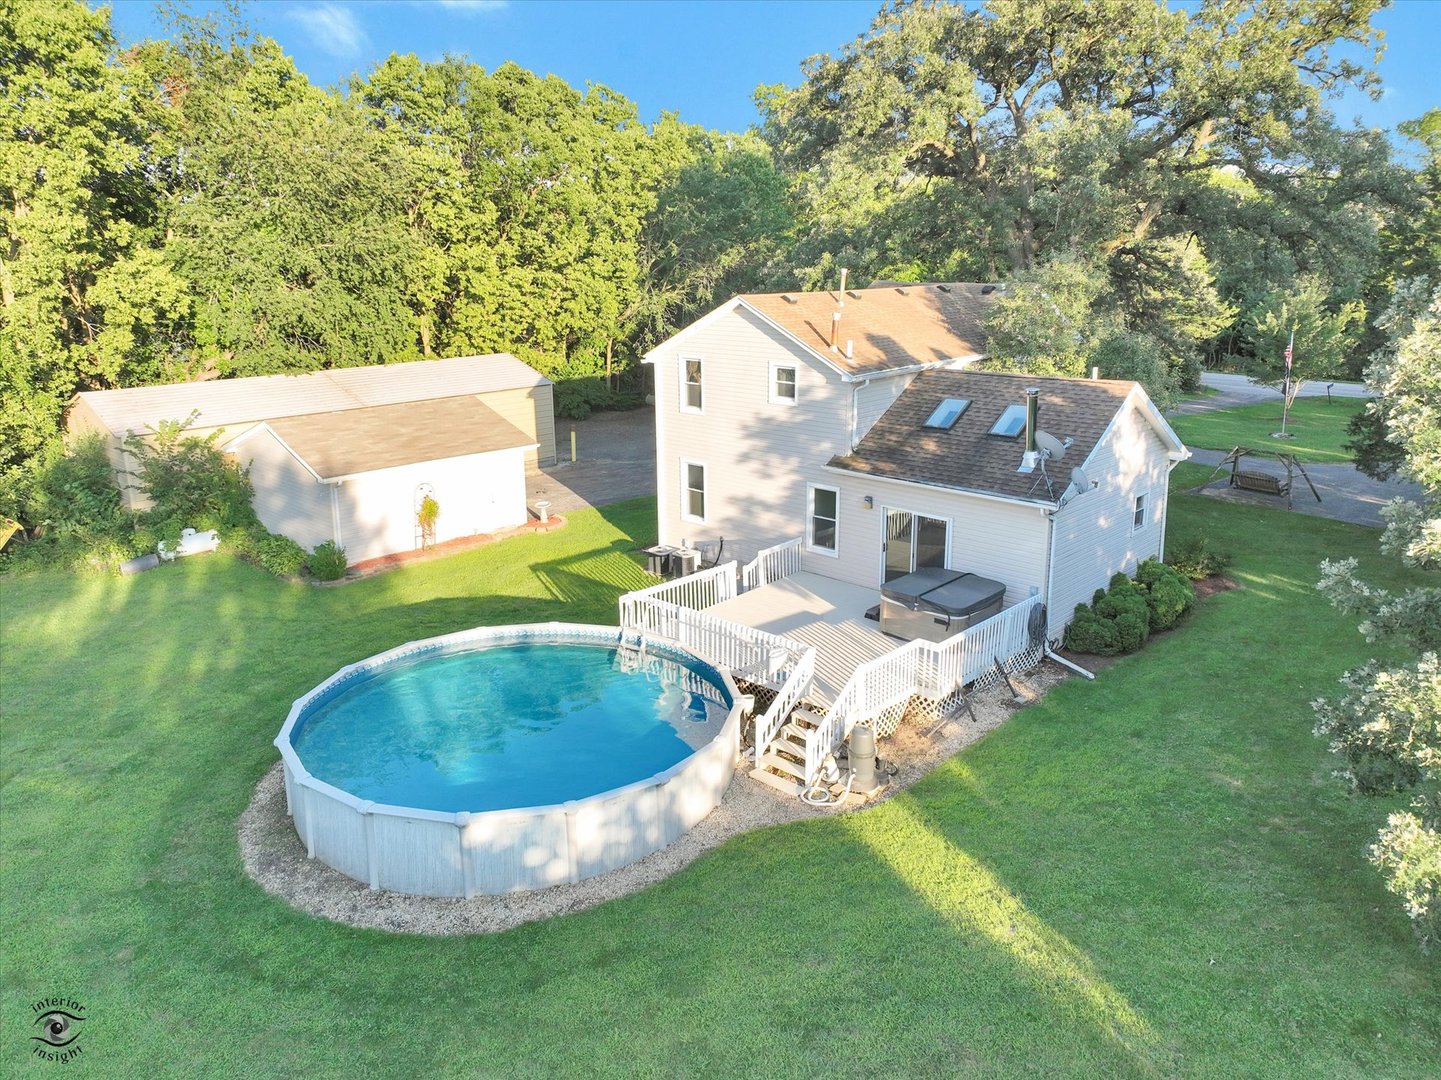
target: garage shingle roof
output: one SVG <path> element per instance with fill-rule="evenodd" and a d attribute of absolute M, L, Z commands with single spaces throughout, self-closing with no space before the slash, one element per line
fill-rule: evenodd
<path fill-rule="evenodd" d="M 550 381 L 511 354 L 491 354 L 323 370 L 301 374 L 281 374 L 86 392 L 76 395 L 87 403 L 107 429 L 119 436 L 159 426 L 160 421 L 185 419 L 194 409 L 197 428 L 212 428 L 304 414 L 330 412 L 546 385 Z"/>
<path fill-rule="evenodd" d="M 835 291 L 745 294 L 740 299 L 846 373 L 860 374 L 982 355 L 986 352 L 986 336 L 981 321 L 1000 292 L 994 285 L 958 282 L 890 285 L 841 292 Z M 837 350 L 831 350 L 832 315 L 841 311 Z M 853 343 L 853 356 L 845 356 L 845 342 Z"/>
<path fill-rule="evenodd" d="M 324 481 L 400 466 L 535 445 L 535 441 L 474 397 L 459 397 L 315 414 L 270 420 L 265 425 Z"/>
<path fill-rule="evenodd" d="M 1007 406 L 1024 403 L 1026 388 L 1039 388 L 1038 427 L 1057 437 L 1075 439 L 1060 467 L 1052 466 L 1052 482 L 1063 488 L 1070 468 L 1085 461 L 1136 384 L 1132 381 L 1063 379 L 985 372 L 938 370 L 920 373 L 849 454 L 831 458 L 832 466 L 864 474 L 1021 499 L 1045 501 L 1045 485 L 1032 492 L 1040 473 L 1017 473 L 1025 446 L 1024 431 L 1014 438 L 989 435 L 990 429 Z M 968 398 L 970 405 L 951 430 L 924 429 L 923 424 L 944 398 Z"/>

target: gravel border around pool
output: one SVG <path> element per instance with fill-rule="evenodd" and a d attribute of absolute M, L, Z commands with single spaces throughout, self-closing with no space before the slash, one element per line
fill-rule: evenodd
<path fill-rule="evenodd" d="M 707 851 L 742 833 L 838 811 L 805 806 L 796 798 L 748 778 L 749 766 L 740 767 L 720 806 L 672 845 L 615 871 L 583 881 L 530 892 L 464 898 L 422 897 L 372 889 L 307 856 L 286 811 L 282 764 L 278 762 L 263 777 L 238 823 L 239 845 L 246 872 L 268 892 L 303 912 L 354 927 L 437 936 L 497 933 L 526 923 L 582 910 L 641 890 L 679 871 Z M 976 722 L 964 713 L 946 721 L 929 740 L 916 728 L 905 727 L 880 744 L 881 755 L 900 769 L 879 800 L 863 805 L 853 798 L 845 813 L 882 801 L 906 789 L 946 759 L 1000 725 L 1016 709 L 1033 702 L 1068 675 L 1049 661 L 1022 678 L 1011 677 L 1025 701 L 1017 705 L 1003 685 L 971 696 Z"/>

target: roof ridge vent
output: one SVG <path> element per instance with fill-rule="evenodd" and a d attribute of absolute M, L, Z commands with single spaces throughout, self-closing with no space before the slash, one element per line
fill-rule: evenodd
<path fill-rule="evenodd" d="M 994 284 L 984 284 L 980 290 L 980 295 L 989 295 L 997 290 L 997 286 Z"/>
<path fill-rule="evenodd" d="M 903 296 L 908 295 L 906 288 L 901 286 L 896 286 L 895 291 L 899 294 Z"/>
<path fill-rule="evenodd" d="M 950 293 L 952 290 L 950 285 L 937 283 L 934 287 L 939 291 L 945 293 Z"/>
<path fill-rule="evenodd" d="M 787 293 L 782 293 L 782 299 L 788 303 L 793 305 L 798 303 L 797 299 L 794 295 Z"/>

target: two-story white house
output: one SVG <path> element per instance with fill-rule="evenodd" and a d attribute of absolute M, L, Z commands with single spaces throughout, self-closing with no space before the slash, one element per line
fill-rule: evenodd
<path fill-rule="evenodd" d="M 985 355 L 981 320 L 998 290 L 992 284 L 952 283 L 874 287 L 844 291 L 742 295 L 728 301 L 647 354 L 654 368 L 660 543 L 700 549 L 707 564 L 722 558 L 746 562 L 762 549 L 799 536 L 801 570 L 871 590 L 922 567 L 946 567 L 1003 582 L 1007 607 L 1040 594 L 1048 607 L 1047 637 L 1059 639 L 1074 610 L 1115 574 L 1164 553 L 1168 471 L 1189 453 L 1138 383 L 1050 378 L 967 370 Z M 1038 429 L 1054 453 L 1025 454 Z M 1027 428 L 1028 390 L 1037 390 L 1032 431 Z"/>

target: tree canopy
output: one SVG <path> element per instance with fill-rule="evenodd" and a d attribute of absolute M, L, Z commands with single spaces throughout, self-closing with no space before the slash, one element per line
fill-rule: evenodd
<path fill-rule="evenodd" d="M 0 480 L 10 489 L 57 438 L 64 407 L 77 390 L 509 350 L 602 404 L 646 350 L 737 290 L 832 287 L 843 265 L 854 279 L 1009 281 L 992 327 L 995 363 L 1140 378 L 1159 397 L 1196 382 L 1202 359 L 1234 354 L 1246 363 L 1274 352 L 1266 315 L 1304 306 L 1342 367 L 1354 372 L 1385 337 L 1376 320 L 1399 279 L 1437 272 L 1440 111 L 1401 126 L 1421 152 L 1419 165 L 1398 154 L 1382 131 L 1339 125 L 1326 106 L 1341 88 L 1378 89 L 1374 71 L 1355 57 L 1381 46 L 1370 19 L 1380 0 L 1210 0 L 1174 9 L 1157 0 L 994 0 L 976 7 L 930 1 L 886 4 L 860 38 L 806 62 L 799 85 L 759 89 L 763 125 L 749 133 L 707 132 L 670 113 L 643 124 L 633 103 L 602 85 L 578 89 L 507 62 L 489 71 L 461 57 L 390 56 L 340 89 L 313 86 L 275 41 L 250 33 L 234 13 L 172 14 L 168 35 L 121 50 L 104 7 L 0 0 L 0 173 L 6 241 L 0 248 Z"/>

